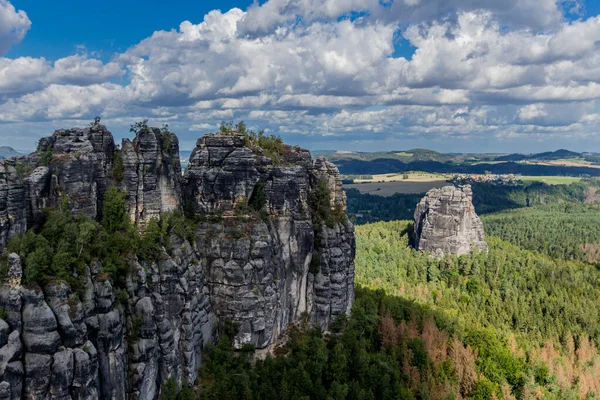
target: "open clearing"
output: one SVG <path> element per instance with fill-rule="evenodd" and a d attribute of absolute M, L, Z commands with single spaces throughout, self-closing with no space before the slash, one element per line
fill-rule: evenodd
<path fill-rule="evenodd" d="M 394 173 L 374 175 L 372 179 L 359 179 L 353 180 L 357 183 L 366 183 L 389 182 L 431 182 L 444 181 L 448 178 L 441 174 L 435 174 L 423 172 L 410 172 L 408 173 Z M 405 175 L 407 175 L 407 179 L 403 179 Z"/>
<path fill-rule="evenodd" d="M 582 159 L 559 159 L 561 160 L 541 161 L 526 161 L 522 163 L 535 165 L 556 166 L 577 167 L 600 168 L 600 165 L 596 165 Z"/>
<path fill-rule="evenodd" d="M 561 176 L 521 176 L 520 179 L 524 182 L 543 182 L 550 185 L 564 185 L 573 183 L 581 181 L 581 178 L 577 177 Z"/>
<path fill-rule="evenodd" d="M 378 182 L 374 182 L 344 185 L 345 188 L 350 189 L 357 189 L 362 193 L 367 193 L 386 197 L 391 196 L 397 193 L 414 194 L 424 193 L 433 188 L 439 188 L 450 184 L 446 181 L 439 178 L 437 180 L 419 181 L 410 181 L 404 180 L 398 181 Z"/>

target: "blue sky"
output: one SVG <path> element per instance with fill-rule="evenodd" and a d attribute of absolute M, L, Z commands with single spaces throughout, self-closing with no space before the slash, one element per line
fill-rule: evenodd
<path fill-rule="evenodd" d="M 80 1 L 0 0 L 0 144 L 31 150 L 37 139 L 59 128 L 82 125 L 98 114 L 118 138 L 127 136 L 129 124 L 146 117 L 155 125 L 167 123 L 178 132 L 183 148 L 192 148 L 198 136 L 216 129 L 221 120 L 244 120 L 251 126 L 281 135 L 286 140 L 312 149 L 381 150 L 427 147 L 442 151 L 544 151 L 564 147 L 581 151 L 600 151 L 600 0 L 477 0 L 391 0 L 383 7 L 378 0 L 270 0 L 255 4 L 250 1 L 146 1 L 141 8 L 139 2 L 107 0 L 93 5 Z"/>
<path fill-rule="evenodd" d="M 188 20 L 198 24 L 210 10 L 217 9 L 226 11 L 234 7 L 247 8 L 253 1 L 234 1 L 230 0 L 212 1 L 198 1 L 172 0 L 168 1 L 150 0 L 144 1 L 142 7 L 138 1 L 106 0 L 91 3 L 79 0 L 60 0 L 56 1 L 34 0 L 15 0 L 11 3 L 18 9 L 26 10 L 29 17 L 34 23 L 24 40 L 8 52 L 6 56 L 11 57 L 27 56 L 36 57 L 45 57 L 53 60 L 70 55 L 79 50 L 79 46 L 84 46 L 89 52 L 99 52 L 104 59 L 110 59 L 115 52 L 122 52 L 158 30 L 168 30 L 177 28 L 182 21 Z"/>

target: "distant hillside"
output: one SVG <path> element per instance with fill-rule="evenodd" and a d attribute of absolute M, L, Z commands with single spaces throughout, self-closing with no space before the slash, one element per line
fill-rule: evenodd
<path fill-rule="evenodd" d="M 0 146 L 0 159 L 7 158 L 20 155 L 21 154 L 11 147 L 7 146 Z"/>
<path fill-rule="evenodd" d="M 341 173 L 346 175 L 365 174 L 371 175 L 415 171 L 419 171 L 439 173 L 456 173 L 483 174 L 487 172 L 498 174 L 514 174 L 548 176 L 600 176 L 600 153 L 579 153 L 564 149 L 560 149 L 555 151 L 532 154 L 466 153 L 443 153 L 426 149 L 412 149 L 404 151 L 384 152 L 331 152 L 323 151 L 319 153 L 338 166 Z"/>
<path fill-rule="evenodd" d="M 583 175 L 600 176 L 600 168 L 581 166 L 543 165 L 512 162 L 486 163 L 466 163 L 427 161 L 417 161 L 405 163 L 395 159 L 376 159 L 371 161 L 347 159 L 343 160 L 331 160 L 344 175 L 371 175 L 402 172 L 419 171 L 434 173 L 454 173 L 483 174 L 487 172 L 495 174 L 515 174 L 539 176 L 579 176 Z"/>
<path fill-rule="evenodd" d="M 505 154 L 450 153 L 441 153 L 433 150 L 418 148 L 401 151 L 379 152 L 339 152 L 319 151 L 313 152 L 313 155 L 323 155 L 333 162 L 344 160 L 352 160 L 371 161 L 381 159 L 387 159 L 400 161 L 404 163 L 408 163 L 418 161 L 430 161 L 460 163 L 468 163 L 490 161 Z"/>
<path fill-rule="evenodd" d="M 546 152 L 534 154 L 521 154 L 517 153 L 511 154 L 504 156 L 497 157 L 494 161 L 513 161 L 536 160 L 556 160 L 578 158 L 582 158 L 584 154 L 562 149 L 552 152 Z"/>

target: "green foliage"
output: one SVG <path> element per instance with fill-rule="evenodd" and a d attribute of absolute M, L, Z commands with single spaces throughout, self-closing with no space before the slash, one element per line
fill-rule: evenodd
<path fill-rule="evenodd" d="M 332 217 L 331 212 L 331 199 L 329 189 L 326 181 L 323 180 L 318 182 L 314 190 L 309 193 L 309 197 L 308 199 L 309 205 L 312 211 L 312 220 L 315 231 L 316 232 L 320 231 L 324 224 L 330 227 L 334 226 L 335 221 Z"/>
<path fill-rule="evenodd" d="M 600 307 L 595 300 L 600 294 L 600 275 L 594 266 L 579 262 L 555 260 L 539 253 L 528 251 L 493 237 L 487 237 L 490 248 L 489 254 L 477 252 L 459 257 L 449 256 L 438 260 L 408 247 L 412 224 L 405 221 L 396 221 L 357 226 L 356 284 L 385 289 L 389 293 L 403 296 L 448 311 L 451 315 L 460 314 L 461 327 L 494 327 L 505 333 L 512 333 L 525 344 L 542 344 L 547 338 L 560 339 L 570 332 L 574 335 L 585 334 L 595 339 L 600 333 Z M 440 270 L 436 279 L 432 279 L 432 269 Z M 436 289 L 442 296 L 431 296 Z"/>
<path fill-rule="evenodd" d="M 115 187 L 111 187 L 106 191 L 105 195 L 103 211 L 103 219 L 102 223 L 108 234 L 113 234 L 118 232 L 127 230 L 129 223 L 129 218 L 126 211 L 126 194 Z"/>
<path fill-rule="evenodd" d="M 124 175 L 124 170 L 123 159 L 121 151 L 117 150 L 116 149 L 113 155 L 112 175 L 114 179 L 117 183 L 121 183 L 123 181 Z"/>
<path fill-rule="evenodd" d="M 21 180 L 23 179 L 27 176 L 33 171 L 33 167 L 29 164 L 23 160 L 19 160 L 15 162 L 14 167 L 18 176 Z"/>
<path fill-rule="evenodd" d="M 131 325 L 127 331 L 129 340 L 134 342 L 138 340 L 139 340 L 141 331 L 142 322 L 142 317 L 140 316 L 132 316 L 131 319 Z"/>
<path fill-rule="evenodd" d="M 252 131 L 248 133 L 248 140 L 251 146 L 257 146 L 263 151 L 264 155 L 272 159 L 273 163 L 277 165 L 282 163 L 282 158 L 289 150 L 289 146 L 285 145 L 280 137 L 276 135 L 267 135 L 262 131 L 255 133 Z"/>
<path fill-rule="evenodd" d="M 53 158 L 53 151 L 52 149 L 49 145 L 42 153 L 40 157 L 40 165 L 48 167 Z"/>
<path fill-rule="evenodd" d="M 175 138 L 174 134 L 169 131 L 169 129 L 168 124 L 164 124 L 162 128 L 161 127 L 162 145 L 162 151 L 166 153 L 171 151 L 171 148 L 174 142 L 174 138 Z"/>
<path fill-rule="evenodd" d="M 102 243 L 102 227 L 96 222 L 82 218 L 73 219 L 67 211 L 59 210 L 46 210 L 42 217 L 42 227 L 41 232 L 37 234 L 33 230 L 28 231 L 22 236 L 14 238 L 8 245 L 8 251 L 19 254 L 24 265 L 23 284 L 45 283 L 55 279 L 65 280 L 76 290 L 81 287 L 81 283 L 74 277 L 74 273 L 81 275 L 84 267 L 96 256 L 103 252 Z"/>
<path fill-rule="evenodd" d="M 513 389 L 519 389 L 523 387 L 525 383 L 525 362 L 512 354 L 506 343 L 502 342 L 497 336 L 496 332 L 491 329 L 473 329 L 465 336 L 465 343 L 479 350 L 479 358 L 477 363 L 480 371 L 493 382 L 499 385 L 505 382 L 509 383 Z"/>
<path fill-rule="evenodd" d="M 498 237 L 524 248 L 541 252 L 555 258 L 574 260 L 581 260 L 600 261 L 600 259 L 593 260 L 594 255 L 585 253 L 585 245 L 591 245 L 590 250 L 596 245 L 600 246 L 600 212 L 594 208 L 575 203 L 565 203 L 552 205 L 525 208 L 487 215 L 482 218 L 487 234 Z"/>
<path fill-rule="evenodd" d="M 318 251 L 313 252 L 310 265 L 309 268 L 309 272 L 313 274 L 314 275 L 318 274 L 320 271 L 321 259 L 321 255 L 320 251 L 316 250 Z"/>
<path fill-rule="evenodd" d="M 92 128 L 94 128 L 100 126 L 101 121 L 101 117 L 97 116 L 96 116 L 93 121 L 89 123 L 89 127 Z"/>
<path fill-rule="evenodd" d="M 481 379 L 477 381 L 471 397 L 472 400 L 491 400 L 496 392 L 496 388 L 494 384 L 487 379 Z"/>
<path fill-rule="evenodd" d="M 278 135 L 268 135 L 263 131 L 256 132 L 248 129 L 243 121 L 241 121 L 236 125 L 234 125 L 233 121 L 222 121 L 220 127 L 220 132 L 223 134 L 240 134 L 244 136 L 246 146 L 252 148 L 261 150 L 264 155 L 272 159 L 273 163 L 277 165 L 283 162 L 282 158 L 290 151 L 290 146 L 286 145 Z"/>
<path fill-rule="evenodd" d="M 389 400 L 421 398 L 422 387 L 433 393 L 437 388 L 432 387 L 434 379 L 442 387 L 448 387 L 447 399 L 458 395 L 457 376 L 454 371 L 443 376 L 441 366 L 436 366 L 429 358 L 429 349 L 422 338 L 398 338 L 398 342 L 386 348 L 381 346 L 382 333 L 381 324 L 389 310 L 393 310 L 395 323 L 399 324 L 406 317 L 424 320 L 432 316 L 431 312 L 405 300 L 385 296 L 384 292 L 366 290 L 358 288 L 352 312 L 349 317 L 341 317 L 336 320 L 336 333 L 325 335 L 317 328 L 312 327 L 305 322 L 288 330 L 290 342 L 276 351 L 277 357 L 268 356 L 263 360 L 253 360 L 251 355 L 244 351 L 235 352 L 231 344 L 231 336 L 227 335 L 215 346 L 209 346 L 201 368 L 201 399 L 261 399 L 270 400 L 315 399 L 380 399 Z M 415 374 L 410 364 L 417 365 Z M 440 348 L 445 348 L 445 343 L 441 343 Z"/>
<path fill-rule="evenodd" d="M 480 253 L 436 259 L 408 247 L 411 222 L 397 221 L 357 226 L 356 284 L 382 289 L 430 308 L 442 314 L 453 331 L 463 338 L 463 342 L 478 350 L 477 371 L 486 378 L 477 382 L 473 398 L 490 398 L 492 392 L 497 396 L 503 386 L 508 385 L 517 398 L 521 398 L 531 380 L 547 390 L 553 390 L 555 380 L 547 366 L 515 352 L 512 348 L 516 346 L 527 351 L 540 348 L 550 341 L 563 344 L 561 351 L 568 355 L 571 351 L 565 338 L 574 337 L 580 340 L 597 340 L 600 334 L 600 308 L 597 299 L 600 294 L 600 274 L 595 266 L 583 262 L 555 259 L 540 253 L 523 249 L 494 237 L 487 237 L 490 248 L 489 254 Z M 539 222 L 541 228 L 549 238 L 556 234 L 554 222 L 547 221 L 545 225 Z M 555 207 L 536 211 L 542 213 L 542 222 L 551 217 L 545 214 L 557 212 Z M 556 215 L 569 233 L 568 213 L 563 221 Z M 574 212 L 599 212 L 582 208 Z M 542 243 L 544 238 L 533 236 L 537 243 Z M 522 214 L 522 220 L 527 221 L 526 214 Z M 598 217 L 587 216 L 592 220 Z"/>
<path fill-rule="evenodd" d="M 196 396 L 192 388 L 185 386 L 180 390 L 175 378 L 171 377 L 161 385 L 161 392 L 158 400 L 196 400 Z"/>
<path fill-rule="evenodd" d="M 28 230 L 24 235 L 16 237 L 9 242 L 7 251 L 19 254 L 23 263 L 23 283 L 27 285 L 39 284 L 43 285 L 54 280 L 64 280 L 77 292 L 84 288 L 81 279 L 86 265 L 90 265 L 94 260 L 101 261 L 103 268 L 102 273 L 113 280 L 118 288 L 124 288 L 126 269 L 130 259 L 135 256 L 147 261 L 155 261 L 159 256 L 163 246 L 169 247 L 169 238 L 173 235 L 193 241 L 195 221 L 186 218 L 179 212 L 164 213 L 160 220 L 150 221 L 144 234 L 140 235 L 137 229 L 130 221 L 126 209 L 126 195 L 112 186 L 105 193 L 102 224 L 83 217 L 73 218 L 67 204 L 61 204 L 56 210 L 44 210 L 39 231 Z M 116 297 L 120 303 L 126 304 L 128 296 L 126 290 L 119 290 Z M 5 260 L 1 265 L 6 266 Z"/>
<path fill-rule="evenodd" d="M 148 124 L 148 119 L 144 119 L 144 120 L 136 122 L 130 126 L 130 132 L 131 132 L 137 135 L 138 133 L 146 131 L 149 129 Z"/>
<path fill-rule="evenodd" d="M 220 132 L 226 134 L 230 134 L 232 133 L 234 129 L 233 126 L 234 126 L 233 121 L 222 121 L 220 125 Z"/>
<path fill-rule="evenodd" d="M 254 210 L 258 212 L 262 211 L 267 202 L 267 198 L 265 190 L 265 185 L 263 181 L 258 181 L 254 188 L 251 196 L 249 200 L 248 205 Z"/>
<path fill-rule="evenodd" d="M 179 391 L 179 387 L 175 378 L 171 377 L 161 385 L 161 392 L 158 400 L 177 400 L 177 396 Z"/>
<path fill-rule="evenodd" d="M 480 183 L 472 184 L 473 194 L 473 202 L 477 213 L 481 215 L 512 209 L 539 206 L 559 205 L 564 203 L 583 204 L 586 198 L 585 191 L 597 183 L 590 180 L 566 185 L 547 185 L 539 182 L 535 182 L 527 185 L 513 186 L 502 186 Z M 357 224 L 362 224 L 380 221 L 408 220 L 413 218 L 416 205 L 425 194 L 409 194 L 397 193 L 392 196 L 387 197 L 370 194 L 362 194 L 356 189 L 346 189 L 348 213 Z M 356 214 L 361 214 L 361 217 L 356 217 Z"/>
<path fill-rule="evenodd" d="M 4 307 L 0 307 L 0 319 L 5 320 L 7 319 L 7 315 L 6 311 Z"/>

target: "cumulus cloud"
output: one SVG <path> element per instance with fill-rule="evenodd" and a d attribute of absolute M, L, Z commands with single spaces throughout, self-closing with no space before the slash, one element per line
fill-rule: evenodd
<path fill-rule="evenodd" d="M 17 11 L 13 5 L 7 0 L 0 0 L 0 55 L 6 52 L 12 46 L 22 41 L 31 26 L 31 22 L 25 12 L 21 10 Z"/>
<path fill-rule="evenodd" d="M 48 79 L 53 82 L 85 86 L 86 85 L 102 83 L 113 78 L 123 76 L 125 72 L 118 63 L 112 62 L 104 64 L 99 60 L 95 59 L 91 59 L 84 55 L 75 55 L 63 58 L 56 61 Z"/>
<path fill-rule="evenodd" d="M 82 53 L 53 61 L 25 57 L 14 59 L 0 58 L 0 120 L 23 124 L 39 121 L 81 121 L 101 114 L 105 120 L 123 127 L 140 118 L 149 118 L 156 123 L 169 122 L 171 127 L 197 133 L 216 129 L 220 120 L 241 119 L 272 132 L 315 140 L 322 137 L 354 141 L 431 138 L 507 138 L 564 135 L 588 136 L 600 126 L 597 103 L 600 93 L 600 16 L 570 20 L 566 14 L 580 12 L 580 3 L 573 1 L 535 0 L 291 0 L 270 0 L 244 10 L 210 11 L 198 25 L 184 20 L 176 30 L 158 31 L 106 63 Z M 414 48 L 414 55 L 398 56 L 400 40 Z"/>
<path fill-rule="evenodd" d="M 91 59 L 84 55 L 75 55 L 59 59 L 53 63 L 41 58 L 21 57 L 14 59 L 0 57 L 0 101 L 41 90 L 53 84 L 64 84 L 68 87 L 83 86 L 95 84 L 101 84 L 111 79 L 122 76 L 125 72 L 120 65 L 114 62 L 104 64 L 99 60 Z"/>

